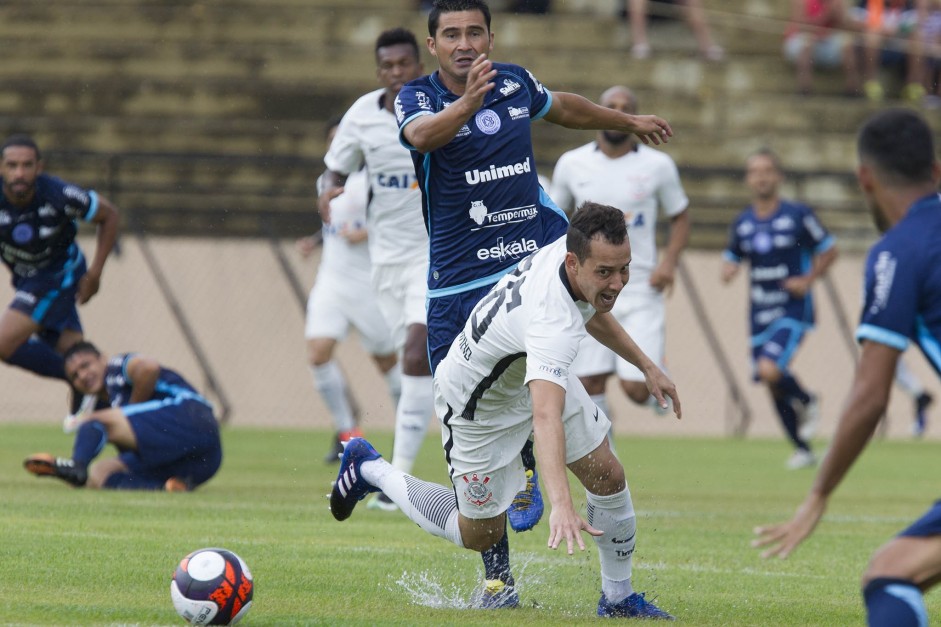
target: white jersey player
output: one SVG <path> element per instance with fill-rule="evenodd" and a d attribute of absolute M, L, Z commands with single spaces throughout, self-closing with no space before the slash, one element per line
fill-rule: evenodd
<path fill-rule="evenodd" d="M 609 313 L 628 278 L 631 250 L 621 210 L 590 202 L 576 213 L 566 235 L 526 258 L 479 302 L 435 372 L 436 407 L 443 424 L 442 439 L 453 485 L 448 488 L 420 481 L 392 468 L 364 440 L 352 440 L 344 453 L 341 471 L 330 500 L 334 517 L 343 521 L 366 492 L 380 488 L 414 521 L 426 530 L 472 550 L 485 551 L 505 526 L 505 512 L 526 479 L 518 452 L 532 430 L 544 485 L 553 509 L 549 518 L 549 546 L 555 550 L 563 542 L 571 555 L 576 544 L 583 550 L 582 530 L 595 537 L 601 564 L 602 593 L 597 613 L 602 616 L 671 618 L 631 588 L 632 557 L 636 535 L 636 517 L 622 467 L 607 444 L 608 421 L 569 370 L 586 331 L 645 372 L 650 390 L 666 408 L 666 396 L 671 397 L 678 417 L 681 410 L 673 383 L 641 351 Z M 577 513 L 570 493 L 567 466 L 587 489 L 588 521 Z"/>
<path fill-rule="evenodd" d="M 323 249 L 316 278 L 308 298 L 305 331 L 309 363 L 315 386 L 332 415 L 337 436 L 325 460 L 335 463 L 342 448 L 339 443 L 361 435 L 355 420 L 356 411 L 344 373 L 334 358 L 335 345 L 346 337 L 351 326 L 358 331 L 364 348 L 370 354 L 389 385 L 393 411 L 397 403 L 401 384 L 396 351 L 391 332 L 379 310 L 370 280 L 371 268 L 366 227 L 367 180 L 365 172 L 361 170 L 347 177 L 344 193 L 331 200 L 331 222 L 322 228 Z M 309 255 L 314 245 L 309 237 L 297 242 L 303 256 Z"/>
<path fill-rule="evenodd" d="M 428 238 L 421 211 L 421 195 L 409 152 L 399 143 L 397 122 L 393 110 L 395 98 L 405 83 L 421 76 L 423 70 L 414 34 L 398 27 L 381 33 L 375 47 L 378 75 L 383 87 L 359 98 L 344 115 L 335 138 L 326 156 L 325 191 L 320 209 L 325 222 L 330 222 L 328 200 L 339 190 L 344 178 L 364 165 L 369 179 L 368 229 L 372 264 L 372 281 L 381 311 L 389 324 L 401 355 L 402 377 L 401 397 L 397 408 L 393 462 L 407 472 L 413 466 L 433 412 L 433 388 L 427 352 L 426 302 L 428 263 Z M 392 505 L 387 501 L 373 500 L 375 506 Z"/>
<path fill-rule="evenodd" d="M 600 132 L 596 141 L 563 154 L 559 159 L 554 171 L 550 195 L 560 207 L 569 211 L 587 201 L 610 205 L 623 210 L 632 249 L 631 280 L 612 312 L 648 357 L 664 368 L 665 320 L 664 291 L 672 286 L 676 264 L 689 236 L 688 199 L 681 184 L 675 163 L 668 155 L 638 142 L 625 133 Z M 637 403 L 651 402 L 641 372 L 590 337 L 582 343 L 573 370 L 582 380 L 593 399 L 606 411 L 607 405 L 604 394 L 606 380 L 610 374 L 616 373 L 626 394 Z M 599 104 L 633 114 L 637 108 L 635 97 L 626 87 L 612 87 L 603 94 Z M 670 221 L 670 235 L 663 260 L 659 262 L 656 241 L 656 226 L 661 211 Z"/>

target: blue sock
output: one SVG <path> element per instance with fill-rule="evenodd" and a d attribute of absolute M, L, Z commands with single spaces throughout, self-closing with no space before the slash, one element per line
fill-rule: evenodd
<path fill-rule="evenodd" d="M 90 463 L 101 451 L 108 442 L 107 432 L 103 424 L 97 420 L 89 420 L 82 423 L 78 428 L 73 446 L 73 451 L 72 458 L 76 465 L 87 467 Z"/>
<path fill-rule="evenodd" d="M 928 627 L 928 617 L 922 592 L 912 581 L 888 578 L 878 578 L 868 582 L 863 591 L 868 617 L 868 626 L 873 627 Z"/>
<path fill-rule="evenodd" d="M 785 397 L 795 398 L 803 404 L 809 403 L 811 396 L 800 385 L 794 376 L 789 373 L 784 372 L 777 384 L 778 388 L 782 392 Z"/>
<path fill-rule="evenodd" d="M 105 489 L 128 490 L 163 490 L 165 482 L 159 480 L 151 479 L 128 473 L 120 472 L 115 472 L 108 476 L 103 485 Z"/>
<path fill-rule="evenodd" d="M 489 549 L 485 550 L 481 554 L 485 570 L 485 578 L 488 580 L 494 580 L 498 579 L 506 583 L 512 584 L 513 580 L 510 570 L 508 537 L 505 530 L 501 539 Z"/>
<path fill-rule="evenodd" d="M 791 404 L 789 397 L 785 396 L 781 389 L 771 385 L 770 389 L 773 401 L 780 418 L 782 424 L 789 438 L 798 449 L 810 450 L 809 444 L 800 438 L 798 431 L 798 422 L 796 412 Z"/>
<path fill-rule="evenodd" d="M 64 369 L 64 362 L 61 356 L 55 350 L 45 343 L 34 339 L 30 339 L 19 346 L 7 360 L 7 363 L 23 368 L 44 377 L 67 380 Z"/>

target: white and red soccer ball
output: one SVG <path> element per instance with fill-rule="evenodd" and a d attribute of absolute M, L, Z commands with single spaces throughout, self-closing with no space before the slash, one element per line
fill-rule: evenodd
<path fill-rule="evenodd" d="M 251 607 L 253 594 L 253 578 L 247 564 L 234 552 L 218 548 L 205 548 L 194 551 L 181 560 L 174 573 L 170 586 L 171 599 L 178 614 L 193 625 L 234 625 L 245 616 Z"/>

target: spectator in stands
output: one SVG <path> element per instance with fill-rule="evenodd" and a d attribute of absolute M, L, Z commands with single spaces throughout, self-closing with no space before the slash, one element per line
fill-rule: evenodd
<path fill-rule="evenodd" d="M 767 387 L 782 424 L 795 449 L 787 464 L 791 470 L 816 464 L 809 442 L 816 429 L 818 414 L 817 398 L 803 388 L 788 368 L 805 334 L 815 324 L 811 289 L 813 282 L 827 271 L 837 255 L 834 239 L 821 224 L 809 206 L 780 198 L 779 191 L 784 176 L 777 155 L 768 148 L 750 155 L 746 163 L 746 183 L 752 195 L 752 202 L 736 219 L 732 225 L 721 271 L 721 280 L 726 284 L 736 276 L 743 261 L 748 260 L 750 267 L 750 336 L 755 379 Z"/>
<path fill-rule="evenodd" d="M 330 223 L 323 223 L 322 235 L 323 250 L 315 282 L 310 292 L 307 304 L 305 332 L 309 363 L 315 386 L 333 418 L 337 434 L 324 461 L 337 464 L 343 449 L 341 443 L 362 435 L 356 423 L 356 410 L 345 375 L 334 357 L 336 346 L 347 334 L 351 326 L 357 330 L 363 345 L 387 380 L 392 398 L 392 410 L 394 414 L 400 391 L 400 372 L 392 333 L 378 307 L 370 277 L 371 267 L 367 241 L 366 214 L 368 191 L 368 177 L 364 168 L 348 175 L 343 187 L 344 191 L 330 202 Z M 313 236 L 298 239 L 297 247 L 304 259 L 311 255 L 318 242 Z M 338 117 L 328 123 L 327 146 L 332 140 L 340 121 Z"/>
<path fill-rule="evenodd" d="M 24 462 L 25 469 L 34 475 L 55 477 L 75 487 L 87 486 L 91 488 L 184 491 L 195 488 L 213 477 L 222 463 L 222 451 L 218 426 L 211 403 L 199 394 L 183 377 L 147 356 L 131 353 L 116 355 L 109 360 L 90 342 L 82 341 L 73 345 L 64 355 L 64 368 L 70 383 L 83 394 L 96 396 L 104 402 L 105 408 L 96 410 L 84 417 L 77 428 L 71 457 L 63 458 L 44 453 L 31 455 Z M 91 464 L 109 442 L 120 451 L 117 456 Z"/>
<path fill-rule="evenodd" d="M 853 35 L 850 31 L 854 27 L 844 0 L 792 0 L 791 21 L 785 33 L 783 50 L 785 58 L 796 65 L 798 92 L 805 95 L 813 92 L 813 72 L 815 65 L 830 69 L 842 66 L 844 73 L 844 95 L 855 96 L 860 93 L 860 80 Z"/>
<path fill-rule="evenodd" d="M 669 4 L 681 4 L 680 11 L 688 24 L 697 44 L 700 56 L 704 59 L 710 61 L 721 61 L 724 57 L 724 49 L 713 41 L 702 0 L 655 0 L 653 4 L 659 7 Z M 652 50 L 648 36 L 648 22 L 649 4 L 648 0 L 627 0 L 627 8 L 626 13 L 630 26 L 632 42 L 632 56 L 636 59 L 647 59 L 651 54 Z"/>
<path fill-rule="evenodd" d="M 928 19 L 928 0 L 859 0 L 858 5 L 852 12 L 856 27 L 862 34 L 864 90 L 866 97 L 873 102 L 881 102 L 885 96 L 885 90 L 879 76 L 880 66 L 899 66 L 904 68 L 905 80 L 902 96 L 911 102 L 920 102 L 925 94 L 923 80 L 924 30 L 921 26 Z"/>
<path fill-rule="evenodd" d="M 103 268 L 117 238 L 119 219 L 116 207 L 94 191 L 84 189 L 43 172 L 43 163 L 39 148 L 33 139 L 25 135 L 12 135 L 0 147 L 0 170 L 2 174 L 0 204 L 0 256 L 11 272 L 15 294 L 9 307 L 0 318 L 0 358 L 7 363 L 29 370 L 41 376 L 66 380 L 62 356 L 64 351 L 84 337 L 76 305 L 86 303 L 98 292 Z M 94 223 L 97 228 L 96 252 L 89 265 L 75 240 L 78 220 Z M 81 401 L 81 395 L 73 394 L 71 411 L 76 411 Z"/>
<path fill-rule="evenodd" d="M 924 48 L 923 82 L 926 92 L 925 105 L 929 108 L 936 108 L 941 107 L 941 0 L 929 0 L 927 13 L 924 21 L 921 25 Z"/>

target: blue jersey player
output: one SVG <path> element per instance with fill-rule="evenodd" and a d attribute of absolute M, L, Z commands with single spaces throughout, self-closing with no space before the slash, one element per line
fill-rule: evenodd
<path fill-rule="evenodd" d="M 803 389 L 788 367 L 804 335 L 815 324 L 811 284 L 830 267 L 837 255 L 834 240 L 808 206 L 779 198 L 779 188 L 784 176 L 777 157 L 771 150 L 763 149 L 749 157 L 746 164 L 746 183 L 752 195 L 752 202 L 732 224 L 721 273 L 722 282 L 731 282 L 745 259 L 750 263 L 750 328 L 754 377 L 766 385 L 783 426 L 795 449 L 787 464 L 792 469 L 815 465 L 816 461 L 809 443 L 818 422 L 817 398 Z"/>
<path fill-rule="evenodd" d="M 83 341 L 72 346 L 65 354 L 65 369 L 70 382 L 80 392 L 96 396 L 109 406 L 86 415 L 77 430 L 71 458 L 58 458 L 46 453 L 32 455 L 23 462 L 26 469 L 37 476 L 54 476 L 76 487 L 86 486 L 94 488 L 182 491 L 190 490 L 209 480 L 221 466 L 222 454 L 218 425 L 211 404 L 177 373 L 147 356 L 131 353 L 107 358 L 91 343 Z M 119 451 L 118 456 L 100 460 L 88 467 L 110 441 Z"/>
<path fill-rule="evenodd" d="M 6 139 L 0 148 L 0 173 L 2 177 L 2 194 L 0 198 L 0 258 L 10 270 L 15 294 L 9 307 L 0 317 L 0 359 L 46 377 L 65 379 L 61 355 L 68 347 L 82 339 L 83 335 L 76 305 L 85 303 L 97 293 L 104 264 L 116 240 L 118 229 L 118 211 L 108 200 L 94 192 L 43 173 L 40 150 L 32 139 L 24 135 L 15 135 Z M 94 223 L 97 227 L 97 244 L 95 254 L 89 265 L 75 240 L 78 220 Z"/>
<path fill-rule="evenodd" d="M 754 546 L 770 546 L 762 555 L 786 557 L 813 531 L 824 512 L 829 498 L 871 438 L 886 409 L 898 360 L 910 342 L 916 344 L 941 377 L 941 200 L 937 192 L 941 176 L 929 124 L 913 110 L 889 109 L 875 115 L 863 125 L 858 138 L 858 179 L 877 226 L 885 235 L 871 248 L 865 265 L 864 295 L 861 319 L 856 335 L 862 349 L 853 382 L 830 447 L 808 496 L 789 522 L 757 528 Z M 901 627 L 929 624 L 923 593 L 941 580 L 941 500 L 922 517 L 878 550 L 872 557 L 861 580 L 869 625 Z"/>
<path fill-rule="evenodd" d="M 673 132 L 667 122 L 655 116 L 633 115 L 599 106 L 576 94 L 549 91 L 521 66 L 494 63 L 487 59 L 493 47 L 490 9 L 484 0 L 436 0 L 429 14 L 427 47 L 440 66 L 434 73 L 405 84 L 394 101 L 401 141 L 411 152 L 422 196 L 422 209 L 429 237 L 428 306 L 428 348 L 432 372 L 447 353 L 479 299 L 523 258 L 564 234 L 568 221 L 538 184 L 530 130 L 531 122 L 540 118 L 570 128 L 615 130 L 637 134 L 645 143 L 664 143 Z M 529 481 L 508 512 L 511 525 L 519 532 L 536 525 L 543 510 L 530 442 L 522 452 Z M 513 605 L 517 596 L 502 585 L 510 580 L 506 535 L 483 555 L 490 600 L 483 603 L 490 607 Z"/>

